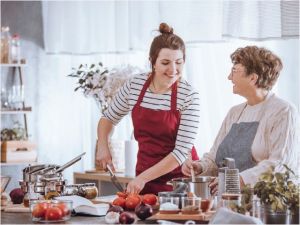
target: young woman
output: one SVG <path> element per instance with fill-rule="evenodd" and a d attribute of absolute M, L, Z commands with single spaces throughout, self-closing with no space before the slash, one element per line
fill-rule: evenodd
<path fill-rule="evenodd" d="M 126 83 L 120 90 L 104 115 L 100 120 L 98 126 L 98 150 L 96 155 L 96 159 L 105 169 L 107 164 L 112 165 L 112 161 L 108 146 L 108 140 L 114 126 L 120 121 L 122 117 L 131 112 L 134 129 L 134 135 L 139 147 L 137 159 L 136 172 L 136 178 L 129 183 L 127 187 L 127 192 L 132 193 L 152 193 L 156 194 L 162 191 L 171 191 L 173 188 L 165 183 L 173 178 L 184 176 L 182 175 L 180 167 L 191 153 L 193 160 L 198 159 L 196 151 L 193 147 L 199 123 L 199 94 L 181 77 L 185 61 L 185 45 L 182 39 L 173 33 L 173 29 L 163 22 L 159 28 L 161 34 L 154 38 L 150 48 L 149 58 L 152 68 L 152 73 L 138 75 Z"/>

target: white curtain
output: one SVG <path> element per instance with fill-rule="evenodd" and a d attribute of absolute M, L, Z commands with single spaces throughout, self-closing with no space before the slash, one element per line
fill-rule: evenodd
<path fill-rule="evenodd" d="M 160 22 L 166 22 L 176 27 L 176 32 L 188 43 L 220 41 L 228 37 L 258 40 L 266 39 L 299 37 L 299 1 L 253 1 L 243 0 L 237 1 L 204 0 L 200 1 L 43 1 L 43 13 L 44 35 L 46 53 L 55 53 L 86 54 L 109 52 L 122 52 L 132 50 L 148 50 L 148 47 L 155 34 L 151 31 L 157 30 Z"/>
<path fill-rule="evenodd" d="M 199 91 L 201 98 L 201 112 L 199 133 L 196 142 L 196 147 L 200 155 L 209 150 L 228 110 L 232 106 L 244 100 L 240 97 L 232 94 L 232 84 L 226 79 L 231 67 L 229 55 L 237 48 L 252 44 L 269 48 L 283 59 L 284 68 L 277 85 L 274 90 L 285 99 L 295 104 L 299 108 L 299 44 L 297 39 L 286 40 L 287 37 L 299 37 L 298 18 L 299 20 L 298 1 L 159 1 L 140 1 L 54 2 L 48 1 L 43 3 L 43 14 L 45 51 L 41 51 L 39 66 L 39 75 L 36 131 L 39 149 L 39 162 L 62 164 L 84 151 L 88 153 L 81 162 L 66 171 L 66 177 L 72 181 L 72 171 L 86 170 L 93 168 L 97 123 L 100 116 L 100 112 L 93 100 L 84 98 L 82 94 L 73 91 L 76 85 L 76 80 L 65 76 L 70 73 L 71 67 L 76 67 L 82 63 L 93 63 L 101 61 L 106 66 L 111 67 L 123 64 L 129 64 L 141 67 L 148 67 L 148 51 L 150 42 L 157 33 L 151 32 L 157 29 L 160 22 L 164 21 L 174 26 L 175 32 L 181 36 L 187 43 L 187 59 L 184 77 Z M 128 116 L 115 130 L 114 138 L 126 140 L 130 137 L 131 121 Z"/>

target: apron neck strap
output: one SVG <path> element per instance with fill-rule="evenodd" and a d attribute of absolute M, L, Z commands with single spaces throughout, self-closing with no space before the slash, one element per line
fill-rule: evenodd
<path fill-rule="evenodd" d="M 146 91 L 150 84 L 152 79 L 152 75 L 150 75 L 143 86 L 143 87 L 139 96 L 136 104 L 139 106 L 141 103 L 146 92 Z"/>

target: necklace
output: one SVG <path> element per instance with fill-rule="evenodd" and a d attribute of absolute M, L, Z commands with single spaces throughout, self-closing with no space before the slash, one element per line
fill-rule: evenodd
<path fill-rule="evenodd" d="M 151 82 L 155 93 L 160 94 L 161 94 L 165 93 L 171 89 L 171 87 L 166 88 L 168 89 L 163 90 L 159 90 L 155 87 L 154 80 L 153 78 L 152 81 L 153 82 Z"/>

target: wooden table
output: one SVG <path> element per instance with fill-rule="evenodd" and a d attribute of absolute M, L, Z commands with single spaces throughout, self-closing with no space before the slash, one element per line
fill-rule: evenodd
<path fill-rule="evenodd" d="M 112 195 L 116 194 L 117 190 L 113 184 L 112 184 L 110 175 L 106 172 L 98 171 L 91 171 L 89 172 L 74 172 L 73 176 L 73 180 L 75 184 L 84 183 L 95 183 L 99 191 L 99 196 Z M 125 176 L 124 173 L 118 173 L 117 171 L 116 176 L 121 185 L 125 188 L 126 188 L 126 186 L 130 181 L 134 179 L 134 177 Z"/>
<path fill-rule="evenodd" d="M 18 212 L 20 213 L 15 213 L 1 212 L 1 224 L 34 224 L 31 219 L 30 213 L 24 213 Z M 106 224 L 105 221 L 104 217 L 81 216 L 72 216 L 70 220 L 64 222 L 63 224 Z M 136 224 L 150 224 L 157 223 L 154 221 L 138 221 L 140 220 L 136 221 Z"/>

